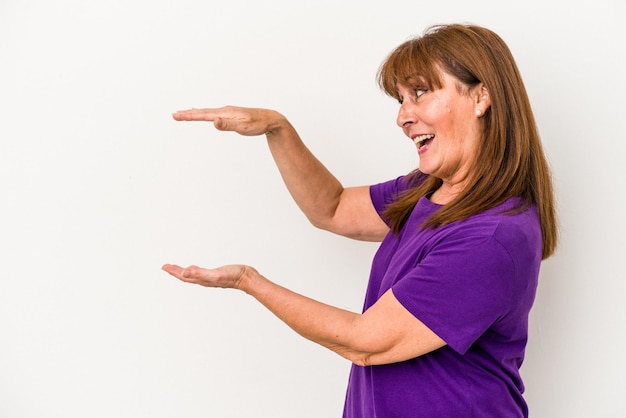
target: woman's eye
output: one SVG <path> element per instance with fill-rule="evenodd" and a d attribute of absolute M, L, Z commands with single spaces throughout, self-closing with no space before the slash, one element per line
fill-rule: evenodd
<path fill-rule="evenodd" d="M 419 88 L 414 90 L 414 94 L 416 94 L 410 99 L 417 99 L 427 92 L 428 90 L 425 88 Z M 402 105 L 404 101 L 404 98 L 399 96 L 397 100 L 400 105 Z"/>

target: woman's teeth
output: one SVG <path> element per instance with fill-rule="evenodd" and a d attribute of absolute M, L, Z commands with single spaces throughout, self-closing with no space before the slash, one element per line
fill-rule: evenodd
<path fill-rule="evenodd" d="M 426 140 L 434 138 L 434 135 L 432 134 L 424 134 L 426 135 L 421 135 L 414 138 L 413 137 L 413 142 L 417 145 L 426 141 Z"/>

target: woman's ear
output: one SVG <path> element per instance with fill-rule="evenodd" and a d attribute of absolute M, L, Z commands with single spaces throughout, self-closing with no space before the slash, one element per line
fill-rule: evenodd
<path fill-rule="evenodd" d="M 486 113 L 490 106 L 491 102 L 489 92 L 482 82 L 480 84 L 474 87 L 474 93 L 475 106 L 476 110 L 475 111 L 477 116 L 480 117 Z"/>

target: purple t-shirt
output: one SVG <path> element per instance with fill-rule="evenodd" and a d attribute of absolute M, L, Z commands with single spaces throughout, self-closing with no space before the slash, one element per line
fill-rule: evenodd
<path fill-rule="evenodd" d="M 524 356 L 528 330 L 528 315 L 535 297 L 542 250 L 541 231 L 535 206 L 516 214 L 502 213 L 520 202 L 517 198 L 510 199 L 501 205 L 467 219 L 433 229 L 420 229 L 421 223 L 441 207 L 424 196 L 417 204 L 399 235 L 387 234 L 374 258 L 363 310 L 370 308 L 390 287 L 401 304 L 447 343 L 444 347 L 417 358 L 392 364 L 365 367 L 352 365 L 344 411 L 344 418 L 381 418 L 456 417 L 503 418 L 528 416 L 527 406 L 522 396 L 524 388 L 519 372 Z M 411 186 L 403 177 L 371 187 L 371 198 L 376 209 L 380 214 L 399 192 Z"/>

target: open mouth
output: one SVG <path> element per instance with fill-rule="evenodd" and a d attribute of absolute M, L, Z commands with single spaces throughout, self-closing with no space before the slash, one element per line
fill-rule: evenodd
<path fill-rule="evenodd" d="M 429 144 L 434 139 L 435 135 L 433 134 L 426 134 L 424 135 L 420 135 L 413 138 L 413 142 L 418 146 L 418 149 L 423 147 Z"/>

